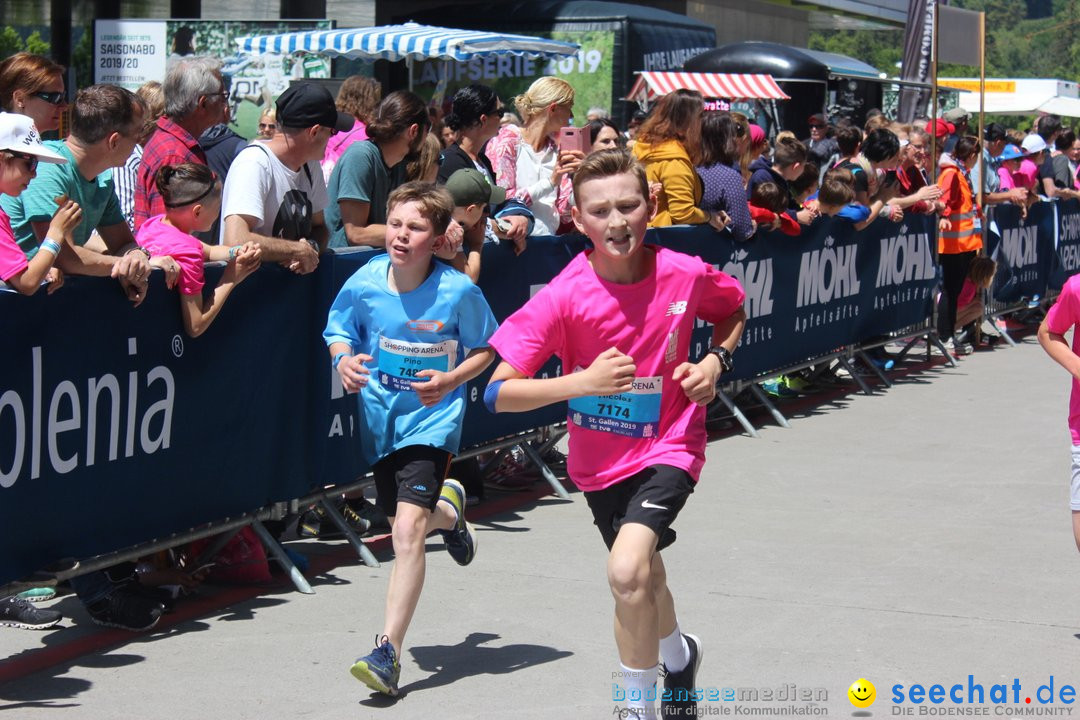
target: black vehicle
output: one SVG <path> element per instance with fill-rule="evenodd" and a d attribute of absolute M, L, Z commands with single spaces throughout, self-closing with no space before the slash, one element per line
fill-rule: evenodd
<path fill-rule="evenodd" d="M 685 63 L 683 69 L 688 72 L 744 73 L 769 73 L 792 99 L 774 105 L 770 104 L 761 108 L 774 129 L 789 129 L 801 137 L 807 132 L 807 119 L 814 114 L 823 113 L 833 121 L 844 116 L 859 126 L 863 126 L 868 110 L 882 107 L 885 84 L 896 82 L 882 77 L 877 69 L 856 59 L 837 54 L 792 47 L 770 42 L 751 41 L 726 45 L 696 56 Z"/>

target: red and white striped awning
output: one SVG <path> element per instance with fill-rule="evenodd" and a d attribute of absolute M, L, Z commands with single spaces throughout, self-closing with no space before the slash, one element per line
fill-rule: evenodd
<path fill-rule="evenodd" d="M 635 101 L 644 100 L 651 100 L 679 89 L 689 89 L 699 91 L 705 98 L 744 99 L 768 99 L 785 100 L 790 98 L 777 84 L 773 77 L 767 74 L 662 72 L 643 71 L 639 73 L 634 85 L 626 99 Z"/>

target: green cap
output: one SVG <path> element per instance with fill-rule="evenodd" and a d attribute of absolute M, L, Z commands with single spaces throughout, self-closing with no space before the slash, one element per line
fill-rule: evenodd
<path fill-rule="evenodd" d="M 485 205 L 490 203 L 498 205 L 505 201 L 506 197 L 505 189 L 496 185 L 491 185 L 483 174 L 478 169 L 464 168 L 456 171 L 448 178 L 445 186 L 452 196 L 456 207 L 465 207 L 476 204 Z"/>

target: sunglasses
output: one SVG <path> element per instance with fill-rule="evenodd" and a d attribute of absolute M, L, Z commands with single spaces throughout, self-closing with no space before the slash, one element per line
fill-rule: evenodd
<path fill-rule="evenodd" d="M 54 105 L 60 105 L 65 103 L 65 94 L 63 91 L 51 92 L 40 91 L 38 92 L 32 93 L 33 96 L 43 100 L 48 103 Z"/>
<path fill-rule="evenodd" d="M 260 123 L 258 125 L 259 130 L 276 130 L 276 124 Z"/>
<path fill-rule="evenodd" d="M 30 171 L 36 171 L 39 163 L 39 158 L 35 155 L 30 155 L 12 151 L 8 151 L 9 155 L 14 158 L 23 160 L 27 162 L 27 165 Z"/>

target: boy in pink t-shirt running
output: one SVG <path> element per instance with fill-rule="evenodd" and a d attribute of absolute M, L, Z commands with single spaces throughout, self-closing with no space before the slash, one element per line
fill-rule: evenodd
<path fill-rule="evenodd" d="M 731 356 L 744 327 L 743 290 L 735 280 L 695 257 L 644 244 L 644 234 L 655 209 L 643 168 L 626 151 L 612 150 L 589 155 L 574 175 L 573 223 L 592 241 L 593 249 L 577 256 L 557 277 L 504 323 L 489 341 L 502 358 L 485 393 L 485 403 L 495 412 L 525 412 L 555 402 L 568 401 L 569 476 L 583 492 L 608 550 L 608 581 L 615 600 L 615 635 L 621 663 L 612 698 L 640 718 L 653 717 L 655 697 L 660 697 L 665 716 L 696 717 L 695 680 L 702 648 L 700 639 L 680 631 L 660 552 L 676 539 L 670 527 L 697 482 L 705 457 L 704 407 L 714 398 L 720 373 L 731 368 Z M 714 324 L 713 347 L 700 363 L 688 363 L 691 335 L 697 317 Z M 534 380 L 533 376 L 552 355 L 560 356 L 564 372 L 556 378 Z M 655 690 L 661 656 L 666 670 L 663 693 Z"/>
<path fill-rule="evenodd" d="M 1050 357 L 1065 368 L 1073 377 L 1071 391 L 1068 423 L 1070 428 L 1072 447 L 1072 458 L 1070 504 L 1074 537 L 1078 550 L 1080 550 L 1080 329 L 1075 329 L 1080 323 L 1080 275 L 1073 275 L 1065 284 L 1055 304 L 1039 327 L 1038 334 L 1039 342 Z M 1067 343 L 1064 335 L 1070 328 L 1074 330 L 1071 350 Z"/>

